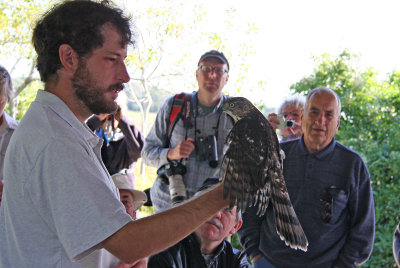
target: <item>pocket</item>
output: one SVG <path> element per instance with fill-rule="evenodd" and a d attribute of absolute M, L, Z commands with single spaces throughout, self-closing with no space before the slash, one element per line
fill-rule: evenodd
<path fill-rule="evenodd" d="M 335 191 L 331 191 L 332 199 L 332 215 L 331 224 L 334 224 L 338 222 L 341 217 L 343 217 L 346 211 L 348 200 L 348 196 L 343 190 L 335 189 Z"/>

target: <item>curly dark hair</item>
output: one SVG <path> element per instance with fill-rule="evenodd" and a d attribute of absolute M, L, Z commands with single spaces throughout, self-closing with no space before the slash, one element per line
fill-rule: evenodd
<path fill-rule="evenodd" d="M 75 50 L 79 57 L 89 56 L 94 49 L 102 46 L 104 42 L 104 38 L 101 32 L 101 28 L 104 24 L 111 23 L 117 30 L 121 36 L 123 44 L 134 44 L 132 29 L 131 28 L 130 17 L 124 16 L 122 10 L 111 6 L 111 1 L 102 1 L 101 3 L 85 0 L 78 0 L 74 1 L 67 1 L 57 5 L 44 14 L 42 18 L 37 23 L 33 33 L 32 41 L 38 56 L 36 66 L 39 72 L 42 81 L 47 82 L 61 67 L 58 51 L 61 44 L 68 44 Z"/>

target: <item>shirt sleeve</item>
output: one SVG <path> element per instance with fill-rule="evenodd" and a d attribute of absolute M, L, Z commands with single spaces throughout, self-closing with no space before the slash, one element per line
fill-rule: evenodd
<path fill-rule="evenodd" d="M 334 264 L 334 267 L 355 267 L 367 261 L 372 251 L 375 231 L 375 219 L 373 195 L 368 171 L 362 160 L 360 160 L 357 177 L 358 177 L 358 182 L 353 189 L 348 201 L 351 218 L 351 224 L 345 245 L 343 247 L 337 259 Z"/>
<path fill-rule="evenodd" d="M 167 121 L 171 108 L 173 97 L 169 97 L 160 110 L 157 115 L 156 120 L 151 130 L 145 140 L 145 143 L 142 152 L 142 157 L 145 164 L 157 168 L 167 163 L 168 163 L 167 156 L 168 150 L 169 150 L 167 142 L 168 130 Z"/>
<path fill-rule="evenodd" d="M 29 180 L 24 187 L 27 194 L 34 204 L 42 218 L 63 246 L 69 258 L 78 260 L 98 248 L 100 243 L 120 229 L 132 220 L 119 200 L 118 193 L 103 165 L 90 146 L 79 140 L 77 141 L 65 136 L 51 139 L 37 158 Z"/>
<path fill-rule="evenodd" d="M 243 246 L 247 255 L 252 259 L 261 253 L 259 250 L 260 239 L 261 225 L 262 217 L 257 216 L 257 208 L 254 206 L 248 207 L 242 215 L 243 220 L 243 224 L 241 228 L 237 232 L 241 243 Z"/>

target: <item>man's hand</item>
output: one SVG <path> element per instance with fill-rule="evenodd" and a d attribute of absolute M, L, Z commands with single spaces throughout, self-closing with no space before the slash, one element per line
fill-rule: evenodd
<path fill-rule="evenodd" d="M 123 116 L 125 114 L 126 114 L 125 108 L 124 110 L 121 105 L 120 107 L 119 105 L 119 107 L 114 113 L 115 119 L 119 122 Z"/>
<path fill-rule="evenodd" d="M 167 156 L 168 160 L 179 160 L 183 158 L 188 158 L 192 152 L 195 148 L 194 142 L 195 142 L 193 138 L 188 138 L 187 140 L 183 140 L 174 148 L 169 149 Z"/>
<path fill-rule="evenodd" d="M 276 130 L 278 125 L 279 125 L 279 121 L 277 117 L 277 114 L 275 113 L 271 113 L 269 114 L 268 115 L 267 120 L 268 120 L 274 129 L 275 130 Z"/>
<path fill-rule="evenodd" d="M 104 121 L 107 117 L 109 114 L 103 114 L 105 113 L 96 115 L 100 121 Z"/>

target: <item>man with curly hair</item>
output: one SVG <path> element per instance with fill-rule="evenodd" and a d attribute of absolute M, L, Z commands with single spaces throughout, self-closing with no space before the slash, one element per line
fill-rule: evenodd
<path fill-rule="evenodd" d="M 44 90 L 39 90 L 35 99 L 13 135 L 6 153 L 5 166 L 5 184 L 3 202 L 0 211 L 0 267 L 111 267 L 102 258 L 108 251 L 125 263 L 135 264 L 141 260 L 174 244 L 190 233 L 218 211 L 227 206 L 227 202 L 222 200 L 222 185 L 190 202 L 160 214 L 135 221 L 129 216 L 119 198 L 119 193 L 102 161 L 100 151 L 103 142 L 84 123 L 92 114 L 111 113 L 117 109 L 116 99 L 124 84 L 130 80 L 124 61 L 127 55 L 127 45 L 133 43 L 129 20 L 122 11 L 108 4 L 82 0 L 64 2 L 55 6 L 42 17 L 35 26 L 32 39 L 37 55 L 37 68 L 45 85 Z"/>

